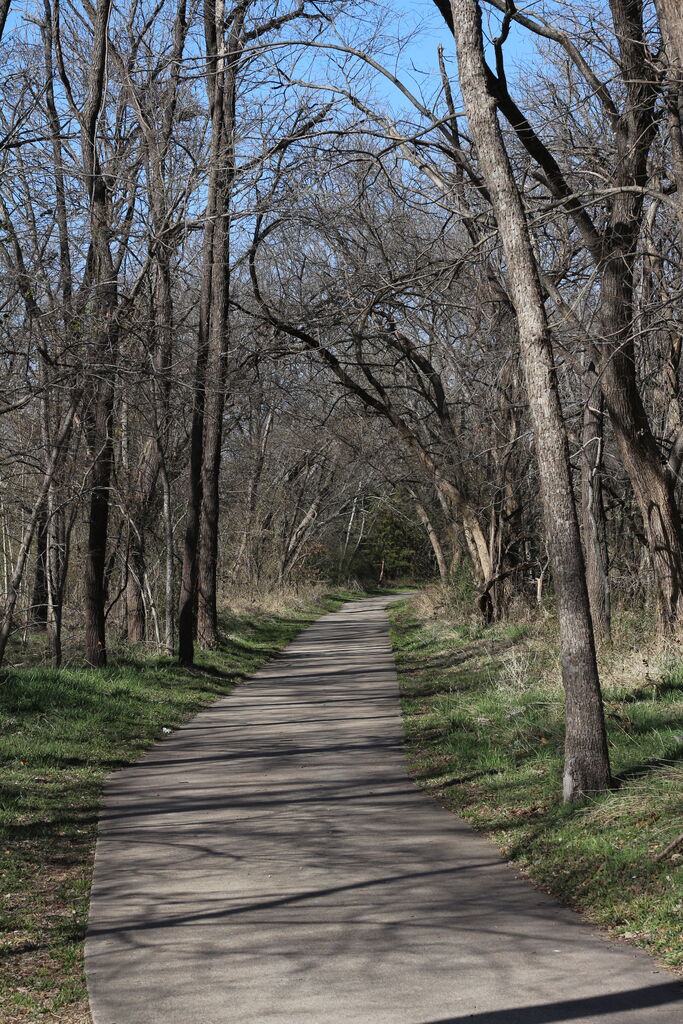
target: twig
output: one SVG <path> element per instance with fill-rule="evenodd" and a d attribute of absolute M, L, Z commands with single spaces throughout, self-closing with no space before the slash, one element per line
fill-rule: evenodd
<path fill-rule="evenodd" d="M 654 861 L 659 862 L 663 860 L 678 847 L 683 844 L 683 831 L 679 836 L 672 841 L 665 849 L 655 856 Z"/>

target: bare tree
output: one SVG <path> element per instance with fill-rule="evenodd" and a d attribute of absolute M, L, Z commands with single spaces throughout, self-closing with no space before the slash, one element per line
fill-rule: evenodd
<path fill-rule="evenodd" d="M 483 175 L 490 193 L 507 262 L 507 274 L 517 318 L 522 359 L 536 444 L 548 541 L 555 574 L 561 635 L 560 648 L 566 704 L 565 760 L 563 794 L 568 802 L 610 787 L 611 778 L 602 705 L 582 551 L 571 480 L 568 446 L 556 383 L 541 285 L 524 211 L 498 125 L 495 100 L 488 87 L 480 11 L 478 0 L 454 0 L 445 14 L 456 41 L 461 90 Z"/>

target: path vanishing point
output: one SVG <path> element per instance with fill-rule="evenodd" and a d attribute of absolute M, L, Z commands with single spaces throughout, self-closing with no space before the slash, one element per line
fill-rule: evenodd
<path fill-rule="evenodd" d="M 85 955 L 94 1024 L 592 1024 L 683 1024 L 683 987 L 644 953 L 609 939 L 513 874 L 492 845 L 414 786 L 406 774 L 396 677 L 384 609 L 390 598 L 357 601 L 321 619 L 252 678 L 155 747 L 134 766 L 113 775 L 106 786 Z"/>

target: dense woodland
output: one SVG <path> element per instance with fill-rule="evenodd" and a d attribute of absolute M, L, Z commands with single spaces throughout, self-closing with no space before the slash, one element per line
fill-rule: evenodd
<path fill-rule="evenodd" d="M 195 649 L 216 646 L 221 600 L 233 590 L 297 587 L 307 580 L 417 581 L 436 575 L 466 598 L 466 614 L 492 622 L 552 599 L 559 614 L 567 718 L 566 799 L 610 786 L 594 640 L 609 642 L 612 613 L 625 605 L 643 608 L 661 634 L 679 634 L 683 615 L 681 320 L 683 201 L 683 14 L 676 0 L 537 0 L 518 9 L 512 0 L 455 0 L 401 9 L 333 0 L 204 0 L 0 1 L 0 205 L 0 504 L 4 601 L 0 659 L 19 638 L 44 636 L 45 657 L 60 665 L 65 650 L 100 668 L 112 643 L 154 644 L 192 665 Z"/>

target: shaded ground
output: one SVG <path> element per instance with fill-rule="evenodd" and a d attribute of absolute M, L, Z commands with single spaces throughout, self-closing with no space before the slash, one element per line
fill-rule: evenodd
<path fill-rule="evenodd" d="M 98 850 L 86 958 L 95 1024 L 187 1024 L 293 1024 L 444 1024 L 470 1020 L 483 1024 L 505 1024 L 604 1020 L 612 1024 L 671 1024 L 683 1010 L 682 993 L 642 952 L 611 942 L 513 875 L 492 846 L 417 789 L 406 774 L 396 680 L 382 599 L 369 600 L 322 619 L 225 701 L 220 701 L 108 783 Z"/>
<path fill-rule="evenodd" d="M 101 789 L 106 774 L 133 761 L 170 727 L 174 727 L 220 696 L 291 641 L 299 631 L 325 611 L 343 603 L 335 595 L 306 610 L 245 614 L 222 620 L 223 636 L 220 651 L 202 655 L 199 669 L 193 672 L 181 670 L 167 658 L 129 651 L 103 672 L 71 666 L 58 671 L 39 664 L 40 651 L 21 648 L 21 661 L 35 664 L 5 671 L 0 675 L 0 1020 L 7 1024 L 49 1021 L 64 1024 L 86 1024 L 90 1021 L 83 968 L 83 948 Z"/>

